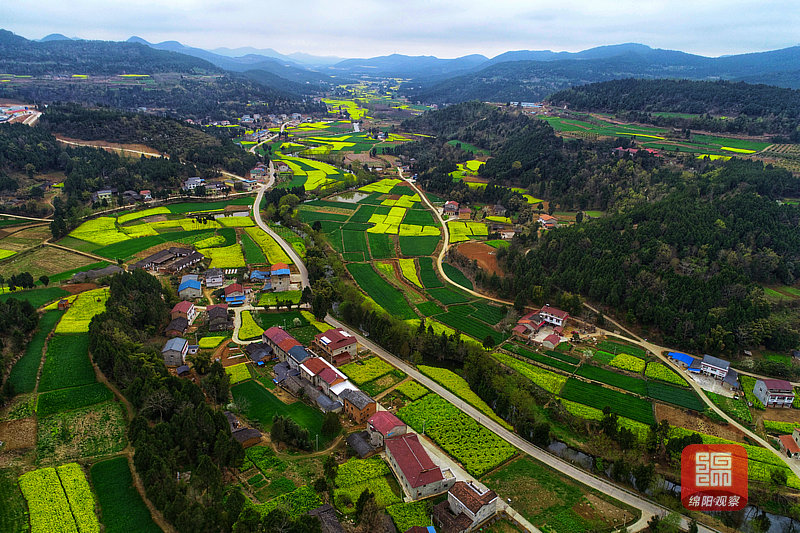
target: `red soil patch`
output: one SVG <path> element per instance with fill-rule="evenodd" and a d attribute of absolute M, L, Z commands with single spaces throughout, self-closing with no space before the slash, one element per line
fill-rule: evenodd
<path fill-rule="evenodd" d="M 479 242 L 467 242 L 457 246 L 456 250 L 469 259 L 477 261 L 479 267 L 490 274 L 495 272 L 499 277 L 504 275 L 498 264 L 496 256 L 497 250 L 490 246 Z"/>
<path fill-rule="evenodd" d="M 689 430 L 737 442 L 744 442 L 744 434 L 736 428 L 731 426 L 726 426 L 710 421 L 709 419 L 688 413 L 684 410 L 658 403 L 655 403 L 655 413 L 657 421 L 665 419 L 673 426 L 682 427 Z"/>
<path fill-rule="evenodd" d="M 462 179 L 466 182 L 481 183 L 489 183 L 489 180 L 485 178 L 481 178 L 476 176 L 465 175 Z"/>
<path fill-rule="evenodd" d="M 81 283 L 77 284 L 66 284 L 61 286 L 61 288 L 72 294 L 76 294 L 90 290 L 98 288 L 98 285 L 93 283 Z"/>

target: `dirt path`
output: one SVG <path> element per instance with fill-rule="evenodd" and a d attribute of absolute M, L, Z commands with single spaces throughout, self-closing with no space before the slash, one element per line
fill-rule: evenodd
<path fill-rule="evenodd" d="M 49 239 L 41 243 L 45 246 L 48 246 L 70 252 L 90 258 L 98 261 L 109 262 L 113 262 L 107 258 L 106 258 L 86 252 L 81 251 L 74 249 L 68 248 L 64 246 L 55 244 L 49 241 Z"/>

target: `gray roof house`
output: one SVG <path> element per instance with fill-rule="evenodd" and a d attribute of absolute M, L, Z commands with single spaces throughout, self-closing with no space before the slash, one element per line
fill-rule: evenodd
<path fill-rule="evenodd" d="M 177 337 L 168 340 L 162 349 L 162 355 L 165 365 L 178 367 L 185 363 L 185 357 L 188 351 L 188 340 Z"/>

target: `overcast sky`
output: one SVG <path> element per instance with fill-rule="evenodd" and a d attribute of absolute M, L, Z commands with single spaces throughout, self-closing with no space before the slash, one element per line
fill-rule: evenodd
<path fill-rule="evenodd" d="M 32 40 L 55 32 L 88 39 L 124 40 L 134 34 L 154 43 L 170 39 L 201 48 L 238 47 L 272 48 L 282 53 L 302 52 L 343 57 L 369 57 L 393 53 L 453 57 L 475 53 L 491 56 L 513 49 L 578 51 L 598 45 L 634 42 L 709 56 L 771 50 L 800 44 L 800 2 L 796 0 L 669 0 L 559 0 L 546 2 L 538 0 L 303 0 L 286 1 L 198 0 L 36 0 L 6 0 L 0 14 L 0 26 Z"/>

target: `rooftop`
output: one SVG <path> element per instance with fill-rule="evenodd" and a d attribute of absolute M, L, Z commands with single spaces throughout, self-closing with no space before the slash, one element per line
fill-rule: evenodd
<path fill-rule="evenodd" d="M 476 486 L 471 483 L 467 483 L 463 481 L 458 481 L 450 488 L 449 492 L 455 497 L 475 515 L 484 505 L 489 503 L 498 496 L 491 490 L 480 491 Z"/>
<path fill-rule="evenodd" d="M 378 411 L 370 417 L 368 422 L 371 427 L 385 436 L 395 427 L 405 425 L 399 418 L 389 411 Z"/>
<path fill-rule="evenodd" d="M 202 287 L 200 282 L 196 280 L 188 280 L 181 283 L 178 288 L 179 293 L 185 289 L 190 288 L 194 289 L 201 290 Z"/>
<path fill-rule="evenodd" d="M 165 344 L 162 350 L 162 354 L 163 353 L 170 350 L 182 351 L 184 348 L 188 348 L 188 341 L 178 337 L 174 337 L 176 338 L 169 339 Z"/>
<path fill-rule="evenodd" d="M 394 458 L 407 481 L 411 487 L 415 488 L 442 480 L 443 476 L 441 470 L 431 459 L 421 444 L 416 434 L 406 434 L 389 439 L 385 441 L 386 448 Z"/>
<path fill-rule="evenodd" d="M 568 317 L 569 315 L 567 312 L 557 308 L 548 305 L 544 305 L 538 313 L 545 313 L 562 319 Z"/>
<path fill-rule="evenodd" d="M 727 370 L 731 364 L 729 362 L 706 354 L 703 357 L 702 363 L 719 368 Z"/>
<path fill-rule="evenodd" d="M 788 452 L 795 454 L 796 453 L 800 453 L 800 446 L 796 443 L 791 435 L 782 435 L 778 438 Z"/>
<path fill-rule="evenodd" d="M 188 301 L 182 301 L 173 306 L 172 312 L 176 312 L 187 313 L 195 305 Z"/>
<path fill-rule="evenodd" d="M 361 410 L 365 409 L 369 404 L 374 403 L 373 399 L 362 391 L 359 390 L 355 391 L 345 391 L 342 396 L 345 400 L 349 402 L 358 409 Z"/>
<path fill-rule="evenodd" d="M 769 379 L 765 379 L 761 381 L 763 381 L 767 388 L 771 391 L 793 391 L 793 386 L 789 381 L 783 380 Z"/>

